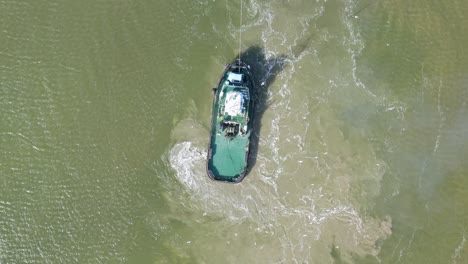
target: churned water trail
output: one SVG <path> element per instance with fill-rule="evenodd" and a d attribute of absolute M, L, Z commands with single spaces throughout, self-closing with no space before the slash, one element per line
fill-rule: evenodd
<path fill-rule="evenodd" d="M 335 156 L 342 151 L 358 150 L 353 144 L 341 139 L 339 133 L 329 137 L 330 131 L 338 125 L 324 123 L 324 119 L 336 118 L 335 114 L 327 109 L 333 89 L 344 89 L 349 85 L 342 78 L 347 76 L 353 85 L 347 89 L 363 88 L 355 73 L 356 61 L 355 57 L 363 47 L 355 48 L 358 36 L 352 32 L 344 17 L 344 13 L 333 21 L 336 27 L 356 40 L 344 40 L 338 43 L 343 54 L 348 54 L 347 61 L 339 69 L 347 74 L 336 76 L 337 70 L 330 68 L 329 79 L 323 81 L 322 72 L 315 73 L 310 76 L 304 75 L 312 68 L 318 68 L 327 58 L 321 58 L 320 50 L 312 48 L 327 41 L 328 31 L 321 36 L 311 36 L 310 27 L 327 13 L 323 2 L 312 6 L 313 14 L 307 13 L 292 21 L 289 16 L 274 11 L 280 6 L 252 2 L 251 7 L 254 19 L 246 27 L 255 32 L 256 28 L 261 32 L 264 57 L 271 61 L 281 61 L 281 71 L 269 72 L 269 66 L 262 68 L 260 84 L 274 75 L 274 80 L 268 84 L 267 97 L 268 107 L 262 115 L 257 160 L 254 168 L 242 184 L 234 186 L 219 185 L 210 181 L 205 173 L 206 145 L 194 143 L 188 135 L 176 140 L 167 157 L 179 180 L 191 198 L 188 209 L 202 211 L 205 218 L 220 217 L 223 225 L 217 227 L 217 232 L 226 233 L 226 244 L 235 243 L 238 236 L 244 241 L 252 241 L 240 246 L 246 253 L 243 259 L 253 261 L 257 254 L 248 254 L 248 248 L 260 244 L 261 237 L 267 235 L 275 237 L 275 241 L 263 245 L 262 249 L 269 252 L 266 261 L 275 262 L 299 262 L 317 259 L 351 259 L 353 254 L 361 256 L 378 254 L 380 248 L 375 242 L 391 235 L 391 221 L 390 217 L 376 218 L 359 214 L 361 203 L 378 194 L 379 182 L 385 170 L 384 162 L 376 160 L 374 164 L 367 162 L 363 165 Z M 191 118 L 179 123 L 173 131 L 174 137 L 180 137 L 184 130 L 191 129 L 193 135 L 204 135 L 208 132 L 199 124 L 194 126 L 198 121 Z M 355 188 L 365 182 L 369 188 L 363 198 L 355 197 Z M 196 240 L 190 243 L 202 255 L 206 252 Z M 361 149 L 366 157 L 376 159 L 370 148 Z M 317 92 L 314 86 L 322 81 L 325 93 Z M 361 180 L 352 178 L 351 170 L 364 176 Z M 283 24 L 289 24 L 290 32 L 277 28 Z M 246 42 L 256 38 L 245 31 Z M 338 87 L 329 87 L 330 83 L 339 83 Z M 329 253 L 329 248 L 333 248 L 334 256 Z M 252 65 L 254 73 L 258 65 Z M 317 119 L 316 114 L 325 116 Z M 318 143 L 319 148 L 310 141 Z"/>

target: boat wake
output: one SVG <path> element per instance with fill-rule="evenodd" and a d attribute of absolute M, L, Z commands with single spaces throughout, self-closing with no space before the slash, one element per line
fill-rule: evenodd
<path fill-rule="evenodd" d="M 206 143 L 182 139 L 169 150 L 167 158 L 169 165 L 174 169 L 176 178 L 183 190 L 179 196 L 172 199 L 175 206 L 183 205 L 185 209 L 191 211 L 194 222 L 208 225 L 225 235 L 226 243 L 244 242 L 236 246 L 244 248 L 247 253 L 251 247 L 257 247 L 258 251 L 267 250 L 265 258 L 271 260 L 310 260 L 320 256 L 324 259 L 330 258 L 330 248 L 339 253 L 341 259 L 350 259 L 352 255 L 377 254 L 379 246 L 377 242 L 391 234 L 391 220 L 361 216 L 353 203 L 349 193 L 336 193 L 341 187 L 344 177 L 320 183 L 308 174 L 299 171 L 293 180 L 289 180 L 287 176 L 291 170 L 285 163 L 280 163 L 283 168 L 274 166 L 266 156 L 260 155 L 256 166 L 246 180 L 240 184 L 235 185 L 213 182 L 206 174 Z M 185 131 L 187 125 L 192 129 L 203 131 L 202 126 L 193 125 L 196 121 L 186 120 L 179 123 L 174 132 Z M 275 179 L 267 174 L 270 170 L 286 176 Z M 306 159 L 298 163 L 298 167 L 312 166 Z M 254 260 L 256 255 L 253 251 L 251 256 L 245 255 L 246 260 Z M 196 251 L 205 254 L 203 244 Z M 192 246 L 197 248 L 197 243 L 193 240 Z M 266 238 L 276 238 L 271 242 Z M 212 223 L 213 219 L 217 219 L 216 224 Z M 185 201 L 188 195 L 190 202 Z M 283 155 L 279 149 L 279 156 Z M 335 188 L 335 192 L 328 191 Z M 311 167 L 302 169 L 311 170 Z"/>
<path fill-rule="evenodd" d="M 187 141 L 176 144 L 170 151 L 170 159 L 171 167 L 176 170 L 179 181 L 186 187 L 190 190 L 194 191 L 198 193 L 201 191 L 199 187 L 203 184 L 208 184 L 209 182 L 205 179 L 205 175 L 206 151 L 197 148 L 193 146 L 192 142 Z"/>
<path fill-rule="evenodd" d="M 371 143 L 346 122 L 348 117 L 345 113 L 356 108 L 353 102 L 349 103 L 347 93 L 362 91 L 368 95 L 364 101 L 374 103 L 377 109 L 381 104 L 357 76 L 356 56 L 361 52 L 363 44 L 347 19 L 336 22 L 349 33 L 344 41 L 334 41 L 341 44 L 341 54 L 347 54 L 346 60 L 338 68 L 333 58 L 341 62 L 341 57 L 331 57 L 326 47 L 333 36 L 326 28 L 316 28 L 315 24 L 325 11 L 324 3 L 310 3 L 312 12 L 295 20 L 287 19 L 295 14 L 284 12 L 273 12 L 277 4 L 252 1 L 248 7 L 247 16 L 253 20 L 242 27 L 244 37 L 248 42 L 250 32 L 255 33 L 261 27 L 264 62 L 259 64 L 262 68 L 258 82 L 266 85 L 264 104 L 268 110 L 262 113 L 259 125 L 259 138 L 255 164 L 244 181 L 237 185 L 221 184 L 211 181 L 206 174 L 206 150 L 208 142 L 202 142 L 196 137 L 174 137 L 175 145 L 168 151 L 167 160 L 184 192 L 174 203 L 192 212 L 193 221 L 209 228 L 222 236 L 223 242 L 206 248 L 221 237 L 204 233 L 204 239 L 190 243 L 199 257 L 205 254 L 215 258 L 217 253 L 220 260 L 233 259 L 236 253 L 225 250 L 226 246 L 236 248 L 236 252 L 243 251 L 243 262 L 256 262 L 259 258 L 269 263 L 307 263 L 313 260 L 352 262 L 355 258 L 370 255 L 377 256 L 381 242 L 391 234 L 391 219 L 387 217 L 375 217 L 362 213 L 372 207 L 374 198 L 379 195 L 382 178 L 387 168 L 385 163 L 377 158 Z M 180 134 L 188 125 L 198 127 L 204 132 L 194 134 L 207 139 L 208 132 L 194 118 L 179 122 L 172 134 Z M 225 30 L 234 34 L 225 38 L 236 38 L 236 30 Z M 187 196 L 191 198 L 189 204 L 184 200 Z"/>
<path fill-rule="evenodd" d="M 214 218 L 219 220 L 216 226 L 218 231 L 226 235 L 226 241 L 234 243 L 237 238 L 249 242 L 242 246 L 247 247 L 262 244 L 266 247 L 278 247 L 278 253 L 272 255 L 273 259 L 289 260 L 293 258 L 306 260 L 315 258 L 322 253 L 324 259 L 329 258 L 328 253 L 331 247 L 341 252 L 340 258 L 344 259 L 351 258 L 352 254 L 364 255 L 369 254 L 375 255 L 379 251 L 377 242 L 387 237 L 391 232 L 391 220 L 362 217 L 351 203 L 333 194 L 324 193 L 326 187 L 307 184 L 311 187 L 306 189 L 291 188 L 302 183 L 287 184 L 281 184 L 276 191 L 268 182 L 263 181 L 259 173 L 260 169 L 254 171 L 252 175 L 241 184 L 236 185 L 222 184 L 211 181 L 206 175 L 205 169 L 206 161 L 206 151 L 202 148 L 189 141 L 183 141 L 175 144 L 169 153 L 169 162 L 185 192 L 175 203 L 184 205 L 186 209 L 197 213 L 193 220 L 199 223 L 209 223 Z M 275 237 L 281 245 L 262 241 L 266 237 Z M 189 195 L 191 202 L 184 202 L 185 194 Z M 298 190 L 301 193 L 290 193 Z M 230 232 L 230 228 L 237 231 Z"/>

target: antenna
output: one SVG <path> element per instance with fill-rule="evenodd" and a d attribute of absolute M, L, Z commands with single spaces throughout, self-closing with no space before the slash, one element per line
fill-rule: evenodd
<path fill-rule="evenodd" d="M 242 14 L 243 0 L 241 0 L 240 3 L 240 19 L 239 34 L 240 34 L 239 39 L 239 61 L 241 61 L 241 51 L 242 35 L 242 28 L 241 30 L 242 24 Z"/>

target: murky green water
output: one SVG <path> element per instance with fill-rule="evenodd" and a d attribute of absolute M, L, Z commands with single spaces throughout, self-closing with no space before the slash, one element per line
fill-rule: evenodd
<path fill-rule="evenodd" d="M 244 1 L 242 35 L 243 57 L 251 64 L 261 86 L 261 106 L 258 110 L 258 145 L 254 148 L 253 170 L 240 185 L 217 184 L 204 174 L 212 89 L 216 84 L 225 64 L 237 56 L 239 29 L 239 2 L 223 0 L 199 1 L 10 1 L 0 1 L 0 263 L 467 263 L 468 171 L 464 156 L 468 156 L 468 54 L 465 47 L 468 42 L 468 2 L 462 0 L 372 1 Z"/>

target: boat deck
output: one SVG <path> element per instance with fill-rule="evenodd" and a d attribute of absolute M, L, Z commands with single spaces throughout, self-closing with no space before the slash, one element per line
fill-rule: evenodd
<path fill-rule="evenodd" d="M 247 166 L 246 157 L 246 151 L 248 147 L 249 143 L 248 136 L 240 137 L 229 139 L 223 136 L 218 134 L 212 136 L 212 158 L 210 162 L 209 166 L 218 177 L 222 177 L 227 180 L 238 177 L 244 172 L 244 168 Z M 217 148 L 218 149 L 223 150 L 217 153 Z"/>

